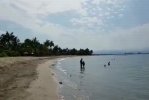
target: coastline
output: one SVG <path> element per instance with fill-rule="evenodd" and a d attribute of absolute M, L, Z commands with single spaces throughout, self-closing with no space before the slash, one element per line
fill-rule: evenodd
<path fill-rule="evenodd" d="M 5 100 L 48 100 L 50 99 L 55 100 L 59 100 L 58 89 L 59 84 L 54 72 L 53 73 L 53 68 L 58 57 L 59 58 L 64 58 L 60 56 L 56 57 L 54 56 L 52 57 L 12 57 L 0 58 L 0 99 Z"/>
<path fill-rule="evenodd" d="M 54 59 L 50 60 L 49 60 L 41 64 L 39 64 L 37 68 L 38 78 L 31 83 L 29 88 L 26 90 L 31 94 L 25 99 L 28 100 L 50 100 L 48 99 L 54 100 L 58 100 L 58 94 L 57 83 L 55 82 L 53 76 L 54 78 L 54 75 L 51 68 L 55 61 Z"/>

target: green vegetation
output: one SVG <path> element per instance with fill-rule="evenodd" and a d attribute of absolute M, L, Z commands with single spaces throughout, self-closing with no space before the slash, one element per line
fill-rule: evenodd
<path fill-rule="evenodd" d="M 92 55 L 93 51 L 88 49 L 89 48 L 85 49 L 82 49 L 78 50 L 74 48 L 73 49 L 69 49 L 67 48 L 63 49 L 57 45 L 55 45 L 53 41 L 47 40 L 43 43 L 40 43 L 37 39 L 36 37 L 32 39 L 25 39 L 23 43 L 21 43 L 17 36 L 14 35 L 12 31 L 12 33 L 6 32 L 6 33 L 1 35 L 0 38 L 0 57 L 11 56 L 43 56 L 60 55 Z"/>

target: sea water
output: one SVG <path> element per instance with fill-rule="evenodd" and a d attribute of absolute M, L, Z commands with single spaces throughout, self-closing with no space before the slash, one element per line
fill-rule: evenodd
<path fill-rule="evenodd" d="M 58 80 L 63 82 L 60 89 L 60 95 L 63 95 L 65 100 L 149 100 L 149 55 L 143 55 L 139 54 L 141 55 L 121 55 L 93 56 L 72 57 L 70 57 L 63 59 L 61 59 L 57 62 L 56 67 L 56 71 L 58 78 Z M 86 64 L 85 66 L 85 70 L 80 70 L 80 60 L 82 57 Z M 107 65 L 110 60 L 110 66 Z"/>

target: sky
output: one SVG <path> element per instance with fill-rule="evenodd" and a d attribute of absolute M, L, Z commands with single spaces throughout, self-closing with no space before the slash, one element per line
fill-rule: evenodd
<path fill-rule="evenodd" d="M 21 41 L 25 41 L 23 40 L 27 38 L 33 39 L 31 38 L 36 37 L 40 42 L 44 42 L 47 39 L 52 40 L 56 44 L 63 48 L 78 48 L 76 49 L 84 48 L 88 48 L 94 50 L 94 51 L 99 50 L 140 50 L 149 49 L 149 12 L 148 14 L 149 8 L 149 0 L 0 0 L 0 35 L 7 31 L 12 32 L 19 37 Z"/>

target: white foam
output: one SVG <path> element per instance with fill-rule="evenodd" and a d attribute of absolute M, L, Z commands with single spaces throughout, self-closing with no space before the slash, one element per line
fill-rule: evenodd
<path fill-rule="evenodd" d="M 66 59 L 64 58 L 62 58 L 57 61 L 62 61 Z"/>
<path fill-rule="evenodd" d="M 57 69 L 61 71 L 66 75 L 67 75 L 67 70 L 63 69 L 61 65 L 61 61 L 66 59 L 61 59 L 59 60 L 58 61 L 56 65 Z"/>
<path fill-rule="evenodd" d="M 66 60 L 64 58 L 57 60 L 56 66 L 57 65 L 61 65 L 61 61 Z"/>
<path fill-rule="evenodd" d="M 60 100 L 65 100 L 63 95 L 60 95 L 59 99 L 60 97 Z"/>
<path fill-rule="evenodd" d="M 63 69 L 61 69 L 62 72 L 67 75 L 67 71 Z"/>
<path fill-rule="evenodd" d="M 63 69 L 62 66 L 58 65 L 57 66 L 56 65 L 57 69 L 64 73 L 66 76 L 67 74 L 67 70 Z"/>

